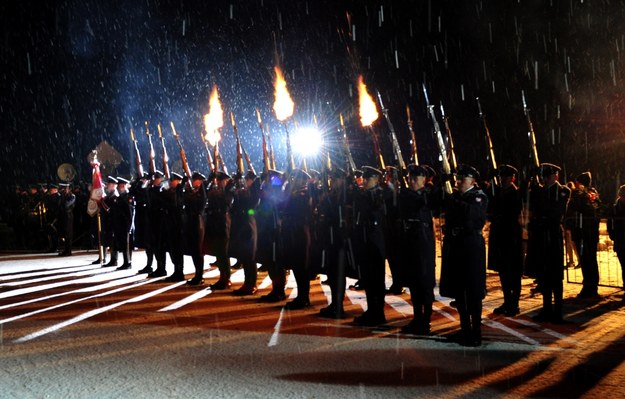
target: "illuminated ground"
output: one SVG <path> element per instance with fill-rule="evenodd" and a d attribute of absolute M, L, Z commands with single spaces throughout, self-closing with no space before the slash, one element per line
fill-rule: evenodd
<path fill-rule="evenodd" d="M 538 324 L 530 319 L 540 305 L 540 297 L 529 298 L 530 280 L 525 280 L 521 315 L 513 319 L 490 314 L 501 302 L 497 276 L 488 275 L 489 293 L 484 303 L 484 346 L 469 350 L 447 341 L 444 337 L 458 328 L 457 314 L 446 298 L 438 298 L 432 324 L 435 336 L 421 338 L 399 333 L 399 328 L 410 319 L 409 295 L 387 296 L 386 315 L 390 323 L 382 329 L 367 329 L 353 326 L 350 319 L 335 321 L 318 318 L 315 313 L 327 303 L 327 287 L 316 280 L 312 286 L 313 308 L 300 311 L 283 311 L 279 305 L 258 303 L 255 297 L 233 298 L 231 291 L 221 292 L 146 279 L 135 274 L 146 258 L 141 251 L 135 254 L 135 270 L 117 271 L 88 264 L 96 257 L 93 253 L 64 258 L 40 254 L 0 257 L 0 324 L 2 341 L 0 377 L 0 396 L 19 398 L 171 398 L 175 397 L 246 398 L 390 398 L 475 396 L 492 398 L 501 396 L 568 397 L 625 396 L 625 344 L 624 313 L 621 303 L 622 290 L 602 286 L 600 301 L 582 301 L 573 298 L 580 288 L 578 284 L 566 284 L 565 314 L 570 323 L 564 325 Z M 362 292 L 350 291 L 344 305 L 353 316 L 360 313 L 365 302 Z M 234 288 L 243 281 L 241 270 L 233 274 Z M 261 293 L 266 292 L 266 273 L 260 273 Z M 217 271 L 206 270 L 207 282 L 214 281 Z M 192 273 L 190 258 L 184 272 Z M 287 294 L 296 294 L 290 287 Z"/>

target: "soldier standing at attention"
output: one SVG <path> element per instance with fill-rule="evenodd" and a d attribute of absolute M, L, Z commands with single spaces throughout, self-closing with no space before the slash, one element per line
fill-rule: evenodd
<path fill-rule="evenodd" d="M 401 219 L 403 228 L 401 248 L 404 258 L 406 281 L 410 291 L 412 305 L 414 310 L 413 320 L 407 325 L 402 328 L 402 332 L 420 335 L 429 335 L 432 304 L 434 300 L 436 245 L 436 241 L 433 223 L 433 215 L 439 211 L 441 197 L 438 187 L 426 184 L 429 173 L 425 165 L 418 165 L 410 164 L 408 168 L 408 188 L 400 192 L 400 199 Z"/>
<path fill-rule="evenodd" d="M 614 251 L 616 252 L 622 271 L 622 278 L 625 282 L 625 185 L 621 185 L 618 192 L 618 197 L 615 203 L 611 209 L 611 213 L 608 219 L 607 228 L 610 239 L 614 241 Z"/>
<path fill-rule="evenodd" d="M 131 184 L 129 194 L 134 198 L 135 206 L 133 244 L 134 247 L 145 249 L 147 261 L 146 266 L 139 270 L 137 274 L 148 274 L 152 272 L 152 265 L 154 257 L 154 253 L 150 243 L 150 221 L 149 198 L 148 190 L 150 181 L 149 175 L 146 171 L 142 176 L 140 176 Z"/>
<path fill-rule="evenodd" d="M 462 346 L 481 346 L 481 328 L 482 302 L 486 292 L 486 265 L 485 242 L 481 232 L 486 220 L 486 213 L 488 202 L 487 195 L 475 184 L 480 175 L 475 168 L 462 164 L 457 171 L 457 188 L 452 195 L 446 198 L 443 205 L 445 209 L 445 220 L 440 283 L 440 292 L 442 296 L 454 298 L 460 319 L 461 329 L 458 335 L 454 337 Z"/>
<path fill-rule="evenodd" d="M 501 181 L 501 185 L 495 185 L 493 190 L 486 191 L 489 196 L 489 212 L 490 226 L 488 256 L 488 268 L 498 272 L 499 274 L 504 301 L 502 305 L 495 309 L 492 313 L 513 316 L 519 314 L 519 302 L 523 269 L 522 236 L 522 230 L 519 221 L 522 205 L 520 192 L 515 183 L 518 172 L 516 168 L 509 165 L 500 165 L 498 172 Z"/>
<path fill-rule="evenodd" d="M 533 319 L 539 321 L 550 321 L 556 323 L 562 323 L 564 263 L 563 230 L 562 223 L 567 207 L 571 193 L 569 188 L 560 184 L 558 180 L 560 168 L 554 164 L 542 163 L 539 169 L 542 185 L 534 184 L 530 189 L 530 221 L 531 225 L 529 243 L 533 248 L 527 250 L 533 254 L 530 260 L 535 271 L 543 300 L 543 307 Z"/>
<path fill-rule="evenodd" d="M 310 263 L 311 227 L 312 210 L 310 194 L 308 188 L 309 174 L 301 169 L 297 169 L 290 172 L 290 180 L 285 187 L 285 201 L 281 204 L 283 253 L 282 261 L 283 267 L 292 269 L 297 285 L 297 297 L 285 305 L 285 309 L 292 310 L 302 309 L 310 306 L 309 296 L 310 286 L 310 278 L 309 269 Z"/>
<path fill-rule="evenodd" d="M 69 183 L 59 183 L 62 189 L 61 194 L 61 205 L 59 215 L 59 227 L 60 237 L 63 243 L 63 249 L 59 256 L 71 256 L 72 254 L 71 248 L 72 248 L 74 220 L 74 210 L 76 201 L 76 197 L 72 192 Z"/>
<path fill-rule="evenodd" d="M 353 319 L 356 324 L 366 326 L 374 326 L 386 323 L 384 311 L 385 283 L 385 234 L 386 211 L 385 203 L 387 196 L 384 189 L 379 185 L 382 178 L 382 172 L 370 166 L 362 167 L 364 182 L 363 190 L 356 192 L 354 196 L 355 217 L 354 226 L 354 240 L 357 251 L 356 255 L 360 269 L 361 276 L 359 280 L 365 290 L 367 302 L 367 310 L 361 315 Z"/>
<path fill-rule="evenodd" d="M 228 253 L 231 224 L 230 210 L 233 200 L 233 189 L 234 185 L 230 176 L 224 172 L 219 171 L 210 178 L 212 183 L 207 195 L 207 209 L 206 222 L 205 226 L 206 230 L 204 243 L 206 247 L 205 252 L 216 257 L 216 263 L 220 273 L 218 281 L 214 283 L 209 287 L 213 290 L 224 290 L 231 287 L 231 280 L 230 282 L 231 271 Z"/>
<path fill-rule="evenodd" d="M 579 263 L 581 267 L 583 278 L 583 287 L 577 298 L 598 298 L 599 271 L 597 256 L 597 247 L 599 240 L 599 231 L 600 219 L 599 210 L 601 203 L 598 193 L 595 188 L 591 186 L 592 180 L 590 172 L 585 172 L 577 176 L 575 184 L 576 189 L 572 191 L 569 206 L 569 212 L 573 217 L 572 235 L 575 241 L 575 245 L 579 254 Z"/>
<path fill-rule="evenodd" d="M 164 215 L 167 204 L 165 198 L 165 189 L 162 184 L 163 172 L 156 170 L 152 176 L 152 183 L 148 190 L 150 227 L 149 232 L 150 247 L 153 251 L 157 264 L 156 270 L 149 272 L 148 277 L 163 277 L 167 275 L 166 268 L 165 247 L 163 231 L 167 229 Z"/>
<path fill-rule="evenodd" d="M 184 234 L 185 254 L 191 255 L 195 269 L 195 274 L 193 278 L 187 281 L 187 284 L 193 286 L 203 284 L 204 256 L 202 250 L 205 228 L 206 191 L 204 184 L 206 179 L 204 175 L 198 172 L 194 172 L 191 177 L 191 182 L 190 187 L 187 183 L 184 188 L 184 219 L 183 226 Z"/>

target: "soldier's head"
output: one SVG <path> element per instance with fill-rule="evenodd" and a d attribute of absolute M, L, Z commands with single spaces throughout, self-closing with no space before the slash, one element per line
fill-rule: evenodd
<path fill-rule="evenodd" d="M 69 183 L 60 183 L 59 186 L 61 191 L 65 194 L 67 194 L 71 192 L 71 187 Z"/>
<path fill-rule="evenodd" d="M 620 186 L 618 192 L 618 196 L 621 198 L 625 198 L 625 184 Z"/>
<path fill-rule="evenodd" d="M 38 193 L 38 189 L 37 185 L 33 184 L 29 184 L 28 189 L 29 193 L 32 195 L 34 195 Z"/>
<path fill-rule="evenodd" d="M 52 195 L 57 194 L 59 190 L 59 186 L 56 184 L 49 184 L 48 187 L 47 194 Z"/>
<path fill-rule="evenodd" d="M 330 184 L 333 189 L 335 189 L 343 186 L 347 177 L 347 175 L 344 169 L 337 167 L 333 167 L 331 171 L 329 171 L 328 176 L 330 179 Z"/>
<path fill-rule="evenodd" d="M 170 180 L 169 184 L 170 188 L 175 189 L 181 182 L 183 178 L 183 176 L 175 172 L 172 172 L 170 175 Z"/>
<path fill-rule="evenodd" d="M 158 170 L 156 170 L 152 175 L 152 184 L 155 186 L 160 186 L 162 182 L 162 180 L 164 176 L 162 172 Z"/>
<path fill-rule="evenodd" d="M 223 190 L 231 179 L 230 175 L 222 171 L 218 171 L 215 177 L 217 182 L 217 186 Z"/>
<path fill-rule="evenodd" d="M 120 193 L 124 193 L 128 191 L 127 189 L 129 181 L 129 180 L 126 179 L 122 177 L 117 177 L 118 183 L 117 188 Z"/>
<path fill-rule="evenodd" d="M 206 177 L 201 173 L 196 171 L 192 174 L 191 179 L 191 184 L 193 188 L 198 188 L 203 184 L 206 179 Z"/>
<path fill-rule="evenodd" d="M 297 188 L 304 187 L 308 183 L 311 178 L 310 174 L 305 171 L 302 169 L 294 169 L 290 174 L 290 180 L 292 185 L 293 183 L 293 187 Z"/>
<path fill-rule="evenodd" d="M 411 164 L 407 166 L 408 178 L 408 184 L 410 188 L 415 191 L 425 187 L 429 174 L 428 169 L 420 165 Z"/>
<path fill-rule="evenodd" d="M 363 187 L 364 183 L 363 171 L 361 170 L 356 169 L 353 173 L 354 173 L 354 180 L 357 186 L 359 187 Z"/>
<path fill-rule="evenodd" d="M 500 165 L 498 169 L 499 175 L 501 179 L 501 184 L 504 188 L 508 187 L 515 182 L 518 175 L 518 170 L 514 167 L 510 165 L 504 165 Z"/>
<path fill-rule="evenodd" d="M 378 185 L 382 176 L 382 172 L 374 167 L 368 166 L 363 166 L 362 169 L 364 182 L 363 186 L 365 189 L 369 189 L 373 188 Z"/>
<path fill-rule="evenodd" d="M 576 177 L 576 181 L 575 182 L 578 189 L 590 188 L 591 187 L 592 179 L 591 172 L 589 171 L 585 171 L 587 172 L 582 173 Z"/>
<path fill-rule="evenodd" d="M 550 186 L 554 184 L 558 180 L 559 176 L 560 167 L 550 163 L 542 163 L 539 168 L 539 174 L 545 186 Z"/>
<path fill-rule="evenodd" d="M 458 189 L 463 193 L 475 186 L 476 182 L 479 178 L 479 173 L 474 167 L 467 165 L 461 165 L 458 169 L 456 174 L 458 178 L 456 184 Z"/>
<path fill-rule="evenodd" d="M 116 178 L 111 176 L 108 176 L 106 182 L 106 188 L 105 186 L 106 191 L 110 192 L 114 191 L 117 187 L 118 182 Z"/>
<path fill-rule="evenodd" d="M 251 170 L 248 170 L 244 176 L 245 184 L 247 188 L 251 187 L 256 179 L 256 173 Z"/>

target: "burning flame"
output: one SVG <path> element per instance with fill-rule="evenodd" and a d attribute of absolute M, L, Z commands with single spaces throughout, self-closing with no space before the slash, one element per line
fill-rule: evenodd
<path fill-rule="evenodd" d="M 276 118 L 280 121 L 284 121 L 293 115 L 295 105 L 291 98 L 287 88 L 286 82 L 281 70 L 276 66 L 274 70 L 276 74 L 275 87 L 275 100 L 273 108 L 276 114 Z"/>
<path fill-rule="evenodd" d="M 216 145 L 220 141 L 221 137 L 219 130 L 224 125 L 223 116 L 223 110 L 219 98 L 217 87 L 215 84 L 212 90 L 209 101 L 209 113 L 204 115 L 204 124 L 206 133 L 205 138 L 212 146 Z"/>
<path fill-rule="evenodd" d="M 363 127 L 370 126 L 374 121 L 378 119 L 379 115 L 377 111 L 375 103 L 370 95 L 367 91 L 366 85 L 364 84 L 362 76 L 359 76 L 358 82 L 359 100 L 359 112 L 361 123 Z"/>

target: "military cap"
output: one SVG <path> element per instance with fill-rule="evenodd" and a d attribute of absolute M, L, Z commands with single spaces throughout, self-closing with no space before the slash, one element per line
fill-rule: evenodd
<path fill-rule="evenodd" d="M 461 165 L 458 169 L 458 170 L 456 174 L 461 177 L 468 177 L 476 179 L 479 179 L 479 172 L 473 167 L 469 165 Z"/>
<path fill-rule="evenodd" d="M 359 177 L 363 176 L 363 171 L 359 169 L 357 169 L 353 171 L 354 177 Z"/>
<path fill-rule="evenodd" d="M 429 177 L 430 175 L 428 170 L 425 166 L 419 165 L 411 164 L 407 166 L 408 175 L 411 176 L 420 176 Z"/>
<path fill-rule="evenodd" d="M 294 169 L 291 173 L 291 177 L 294 179 L 300 179 L 307 180 L 311 178 L 310 174 L 308 173 L 302 169 Z"/>
<path fill-rule="evenodd" d="M 371 166 L 363 166 L 362 168 L 363 176 L 365 179 L 369 179 L 371 177 L 376 176 L 380 177 L 383 173 L 378 169 L 375 168 Z"/>
<path fill-rule="evenodd" d="M 157 170 L 153 173 L 152 177 L 153 179 L 162 178 L 164 177 L 164 175 L 161 171 Z"/>
<path fill-rule="evenodd" d="M 106 182 L 107 183 L 112 183 L 117 184 L 118 182 L 118 181 L 115 177 L 111 176 L 108 176 Z"/>
<path fill-rule="evenodd" d="M 69 188 L 70 186 L 70 184 L 68 183 L 59 183 L 59 187 L 64 188 Z"/>
<path fill-rule="evenodd" d="M 31 189 L 37 189 L 38 187 L 38 185 L 33 183 L 29 184 L 28 183 L 28 188 Z"/>
<path fill-rule="evenodd" d="M 257 176 L 255 172 L 251 170 L 248 170 L 244 176 L 244 179 L 254 180 Z"/>
<path fill-rule="evenodd" d="M 127 184 L 131 182 L 129 180 L 122 177 L 117 177 L 118 184 Z"/>
<path fill-rule="evenodd" d="M 140 176 L 140 179 L 150 179 L 150 173 L 146 172 L 145 172 L 144 171 L 142 176 Z"/>
<path fill-rule="evenodd" d="M 504 164 L 499 166 L 498 171 L 500 176 L 504 177 L 508 177 L 518 175 L 518 170 L 514 167 L 510 165 Z"/>
<path fill-rule="evenodd" d="M 539 170 L 540 175 L 544 177 L 552 175 L 558 173 L 561 169 L 561 168 L 553 164 L 549 163 L 544 163 L 540 165 Z"/>
<path fill-rule="evenodd" d="M 435 170 L 429 165 L 425 164 L 426 165 L 422 165 L 426 170 L 427 168 L 428 173 L 428 177 L 433 177 L 437 176 L 437 174 Z"/>
<path fill-rule="evenodd" d="M 191 180 L 206 180 L 206 177 L 201 173 L 196 171 L 192 173 Z"/>
<path fill-rule="evenodd" d="M 183 176 L 178 173 L 174 172 L 173 171 L 170 175 L 170 180 L 182 180 L 183 178 Z"/>
<path fill-rule="evenodd" d="M 224 180 L 231 179 L 231 176 L 226 173 L 223 171 L 218 171 L 215 176 L 216 179 L 219 180 Z"/>
<path fill-rule="evenodd" d="M 592 178 L 590 171 L 586 171 L 588 172 L 581 173 L 581 174 L 577 176 L 576 181 L 582 184 L 587 187 L 591 186 Z"/>
<path fill-rule="evenodd" d="M 314 169 L 310 169 L 308 173 L 310 175 L 308 176 L 319 178 L 321 174 L 318 170 Z"/>
<path fill-rule="evenodd" d="M 333 178 L 345 178 L 347 175 L 345 170 L 339 167 L 333 167 L 328 173 L 329 176 Z"/>
<path fill-rule="evenodd" d="M 49 184 L 47 185 L 48 189 L 52 189 L 54 188 L 58 189 L 60 187 L 56 184 Z"/>
<path fill-rule="evenodd" d="M 272 186 L 282 186 L 283 182 L 283 174 L 282 172 L 277 170 L 272 169 L 268 171 L 269 180 Z"/>

